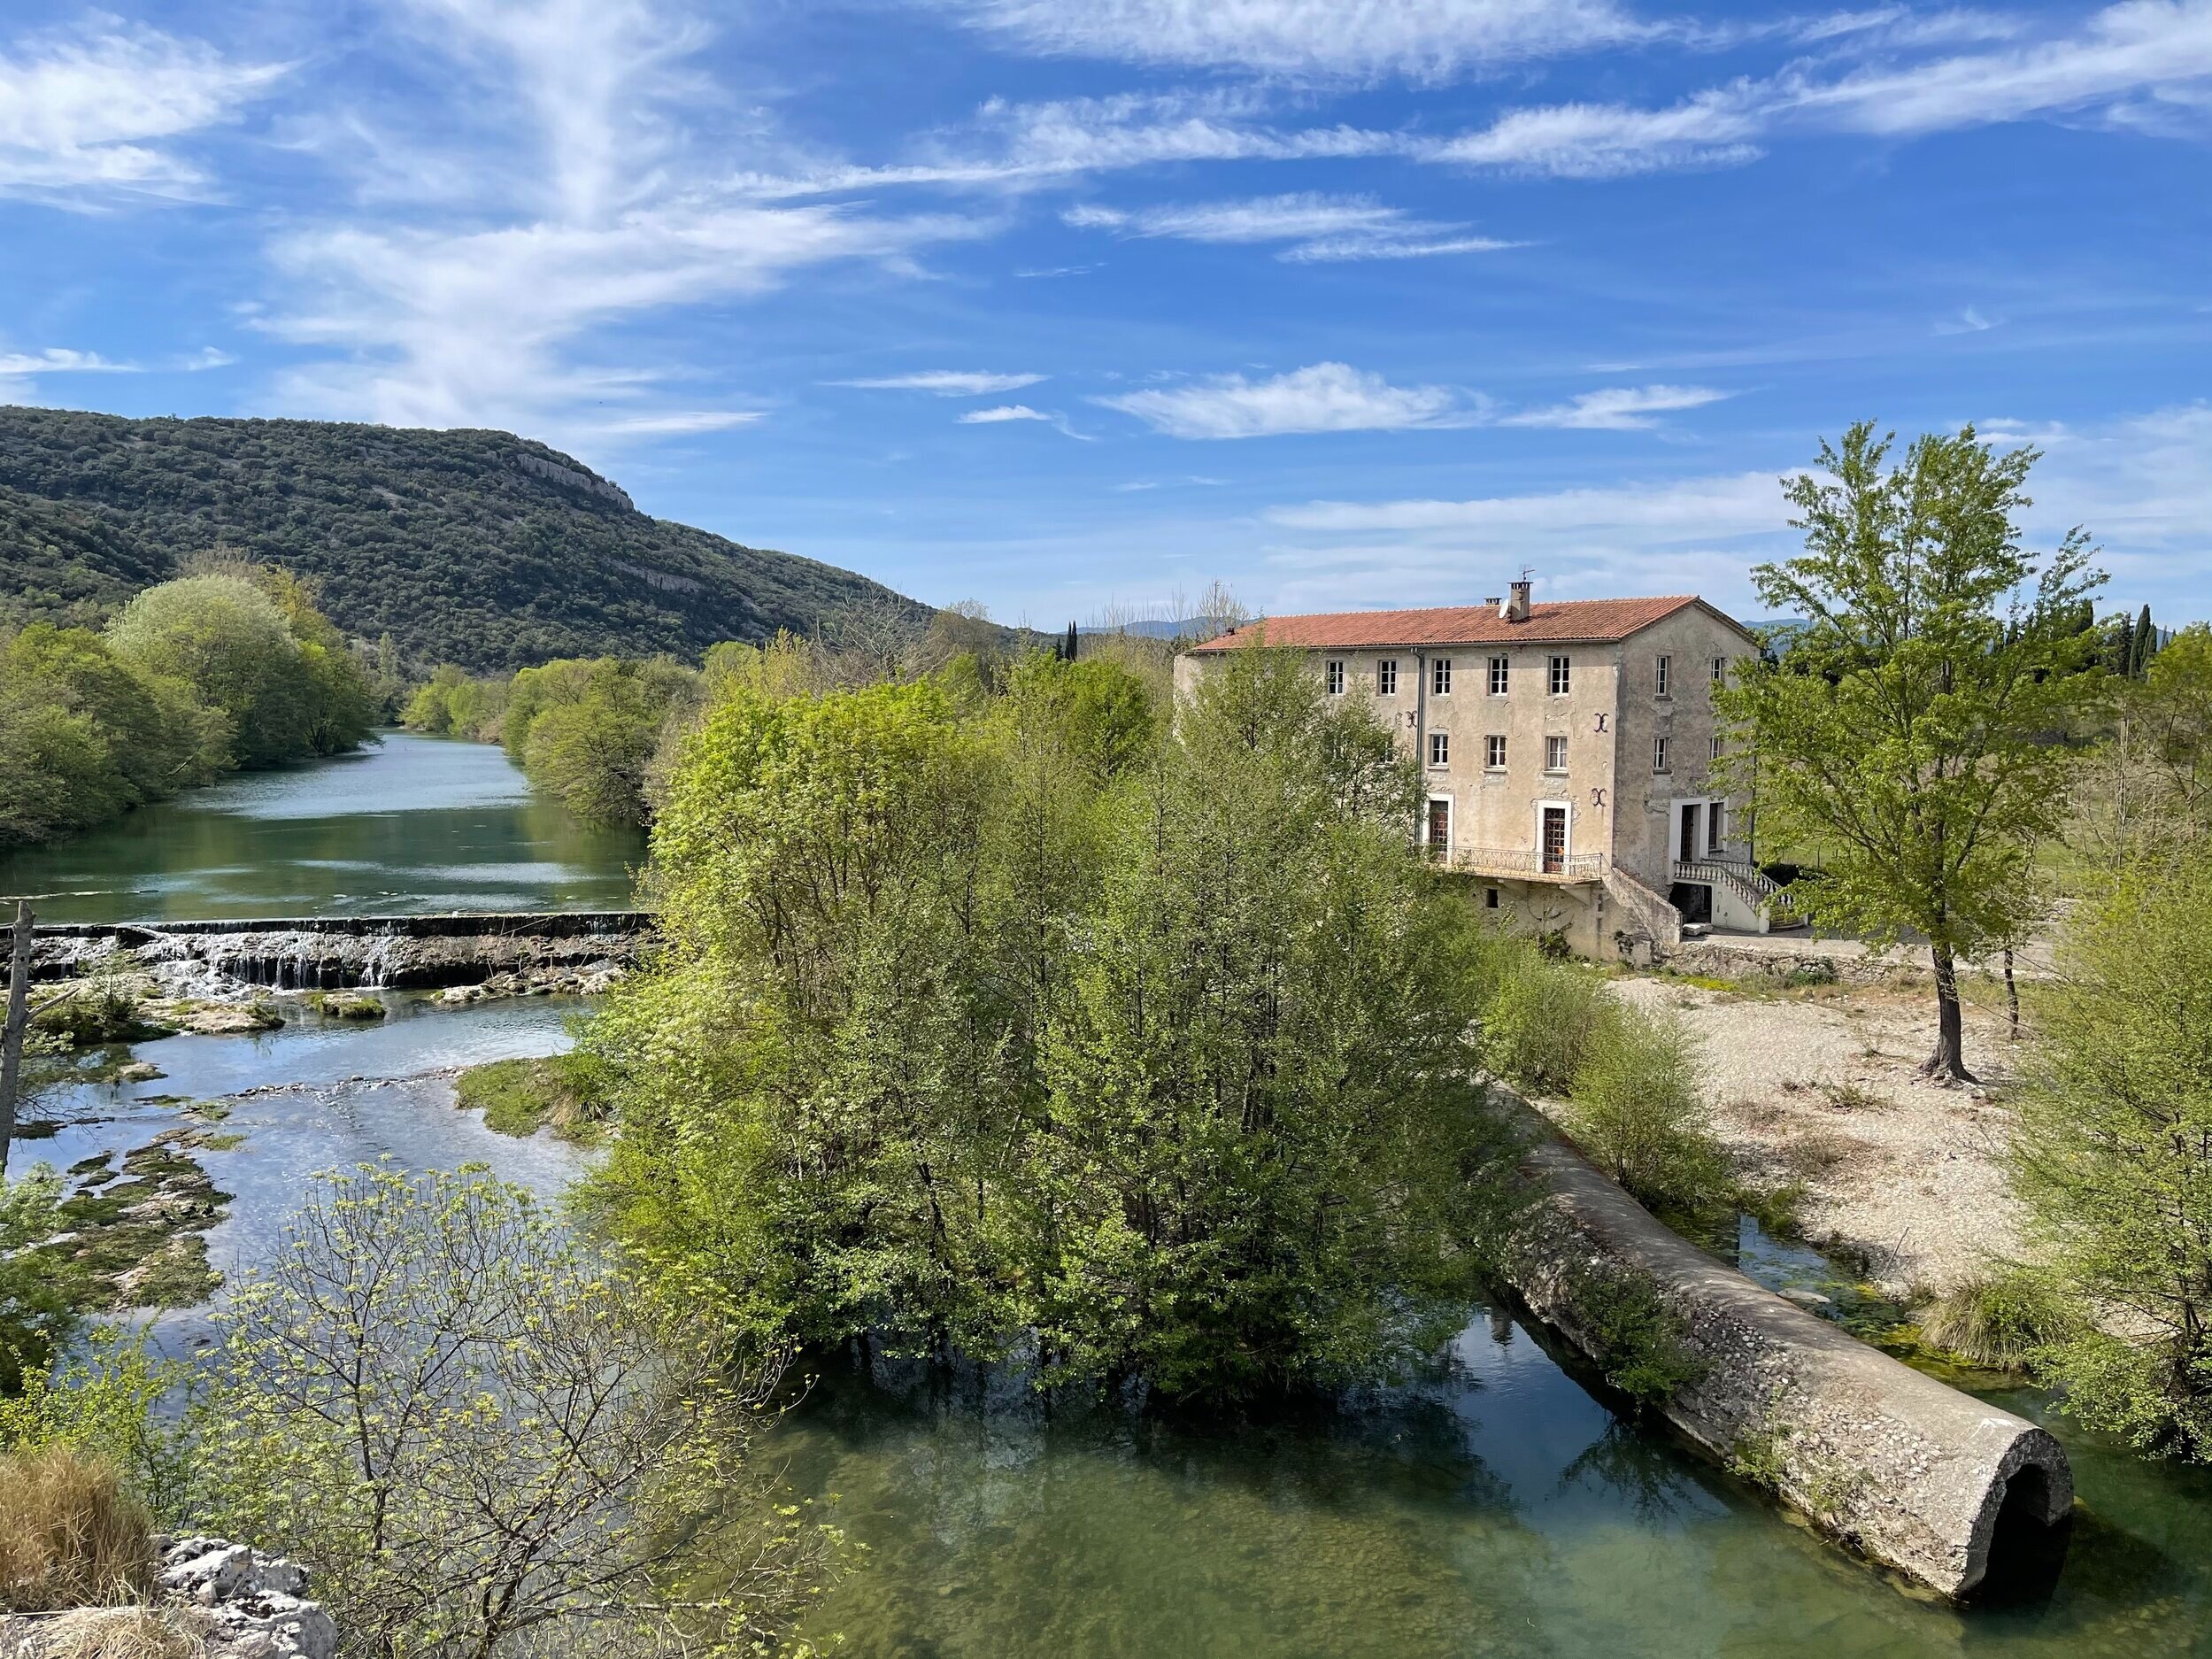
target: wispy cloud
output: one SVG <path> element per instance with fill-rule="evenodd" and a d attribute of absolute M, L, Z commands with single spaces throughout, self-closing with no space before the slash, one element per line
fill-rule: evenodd
<path fill-rule="evenodd" d="M 976 372 L 943 370 L 920 372 L 895 376 L 842 380 L 829 383 L 852 388 L 890 390 L 917 390 L 944 397 L 962 397 L 999 394 L 1042 382 L 1047 377 L 1040 374 Z"/>
<path fill-rule="evenodd" d="M 1697 408 L 1723 400 L 1732 394 L 1713 388 L 1656 384 L 1641 387 L 1608 388 L 1578 395 L 1567 403 L 1515 413 L 1500 418 L 1499 424 L 1521 427 L 1613 430 L 1646 429 L 1655 426 L 1654 414 Z"/>
<path fill-rule="evenodd" d="M 966 412 L 956 418 L 959 424 L 996 424 L 1013 421 L 1033 421 L 1050 422 L 1053 417 L 1027 405 L 1017 404 Z"/>
<path fill-rule="evenodd" d="M 135 364 L 113 361 L 95 353 L 64 348 L 49 348 L 35 353 L 0 352 L 0 374 L 12 376 L 58 373 L 138 373 Z"/>
<path fill-rule="evenodd" d="M 1934 325 L 1934 332 L 1939 335 L 1955 335 L 1985 332 L 1998 326 L 2000 320 L 1988 319 L 1974 305 L 1969 305 L 1954 316 L 1940 320 Z"/>
<path fill-rule="evenodd" d="M 1394 387 L 1379 374 L 1362 372 L 1339 362 L 1323 362 L 1259 382 L 1233 374 L 1174 390 L 1151 390 L 1096 399 L 1101 404 L 1135 416 L 1169 436 L 1191 439 L 1227 439 L 1304 433 L 1403 429 L 1468 424 L 1473 416 L 1459 393 L 1441 386 Z"/>
<path fill-rule="evenodd" d="M 1422 220 L 1367 197 L 1299 193 L 1184 205 L 1162 205 L 1131 211 L 1083 204 L 1061 215 L 1072 228 L 1105 229 L 1127 237 L 1172 238 L 1214 243 L 1290 243 L 1276 257 L 1291 262 L 1345 261 L 1491 251 L 1520 245 L 1499 239 L 1462 235 L 1465 225 Z"/>
<path fill-rule="evenodd" d="M 2031 40 L 2013 38 L 2014 30 L 1982 27 L 1892 32 L 1882 42 L 1889 46 L 2000 41 L 1990 48 L 1911 61 L 1868 64 L 1827 78 L 1801 65 L 1764 80 L 1742 79 L 1655 110 L 1619 104 L 1567 104 L 1510 111 L 1484 130 L 1435 143 L 1422 152 L 1430 160 L 1559 177 L 1607 178 L 1659 170 L 1738 165 L 1755 159 L 1779 133 L 1804 130 L 1903 138 L 2021 120 L 2091 113 L 2117 124 L 2133 124 L 2146 102 L 2193 101 L 2212 79 L 2212 0 L 2123 0 L 2098 12 L 2074 33 Z"/>
<path fill-rule="evenodd" d="M 464 208 L 376 195 L 346 215 L 285 234 L 272 247 L 283 298 L 258 326 L 296 343 L 334 349 L 280 379 L 284 402 L 302 413 L 434 426 L 491 424 L 573 434 L 583 441 L 705 430 L 753 416 L 666 403 L 659 382 L 689 373 L 689 365 L 639 363 L 628 351 L 604 362 L 590 343 L 606 325 L 662 308 L 757 296 L 779 287 L 796 272 L 833 261 L 866 260 L 898 272 L 927 244 L 983 233 L 981 221 L 947 214 L 883 215 L 857 205 L 774 205 L 729 186 L 683 143 L 674 112 L 704 94 L 683 58 L 705 38 L 691 14 L 645 0 L 415 0 L 424 38 L 482 85 L 467 121 L 443 142 L 468 157 L 482 186 Z"/>
<path fill-rule="evenodd" d="M 1653 33 L 1607 0 L 1390 0 L 1390 4 L 1359 4 L 1353 0 L 938 0 L 968 19 L 1036 51 L 1135 62 L 1238 69 L 1308 76 L 1368 78 L 1389 75 L 1433 82 L 1489 66 L 1580 50 Z"/>
<path fill-rule="evenodd" d="M 96 14 L 77 31 L 33 35 L 0 55 L 0 196 L 19 196 L 87 212 L 132 199 L 183 201 L 205 197 L 212 187 L 200 166 L 179 151 L 175 141 L 231 120 L 287 72 L 281 64 L 233 62 L 212 47 Z"/>
<path fill-rule="evenodd" d="M 1468 574 L 1468 549 L 1476 546 L 1496 570 L 1533 565 L 1547 595 L 1702 591 L 1723 605 L 1747 602 L 1749 587 L 1740 574 L 1748 558 L 1778 553 L 1787 545 L 1787 508 L 1774 473 L 1751 473 L 1467 499 L 1395 499 L 1373 502 L 1318 501 L 1270 509 L 1264 516 L 1281 536 L 1267 557 L 1278 579 L 1276 606 L 1287 611 L 1372 602 L 1385 592 L 1397 603 L 1466 603 L 1475 589 Z"/>

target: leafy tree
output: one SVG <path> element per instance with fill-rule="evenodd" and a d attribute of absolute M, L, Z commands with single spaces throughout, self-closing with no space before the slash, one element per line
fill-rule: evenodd
<path fill-rule="evenodd" d="M 2141 863 L 2074 916 L 2021 1099 L 2023 1130 L 2016 1150 L 2016 1185 L 2047 1261 L 2100 1320 L 2039 1356 L 2039 1368 L 2064 1387 L 2068 1408 L 2087 1423 L 2123 1434 L 2141 1447 L 2212 1461 L 2212 864 L 2185 857 Z"/>
<path fill-rule="evenodd" d="M 1862 422 L 1820 453 L 1822 473 L 1784 481 L 1807 552 L 1752 573 L 1767 606 L 1807 619 L 1777 666 L 1750 670 L 1715 699 L 1735 729 L 1730 768 L 1755 800 L 1762 837 L 1826 849 L 1823 879 L 1800 889 L 1824 924 L 1859 930 L 1878 942 L 1915 934 L 1928 941 L 1936 984 L 1939 1034 L 1923 1071 L 1944 1080 L 1969 1079 L 1962 1052 L 1957 963 L 2020 933 L 2030 844 L 2058 825 L 2067 755 L 2051 741 L 2092 691 L 2078 668 L 2088 645 L 2065 621 L 2099 577 L 2086 573 L 2086 536 L 2076 529 L 2040 564 L 2022 548 L 2015 520 L 2037 451 L 2023 448 L 1999 455 L 1972 432 L 1920 436 L 1896 467 L 1885 467 L 1891 444 Z"/>
<path fill-rule="evenodd" d="M 1472 917 L 1407 854 L 1415 784 L 1360 712 L 1330 707 L 1295 658 L 1252 651 L 1208 683 L 1171 737 L 1084 664 L 1024 667 L 1000 703 L 967 719 L 933 680 L 791 698 L 734 688 L 683 747 L 656 831 L 651 878 L 668 946 L 659 971 L 632 982 L 591 1030 L 620 1128 L 598 1193 L 605 1215 L 682 1295 L 813 1343 L 873 1334 L 903 1351 L 1029 1358 L 1047 1381 L 1141 1377 L 1169 1393 L 1218 1398 L 1370 1375 L 1408 1360 L 1458 1320 L 1468 1289 L 1488 1129 L 1468 1048 Z"/>
<path fill-rule="evenodd" d="M 671 1310 L 636 1292 L 615 1266 L 582 1250 L 522 1192 L 470 1170 L 416 1177 L 370 1167 L 319 1181 L 267 1267 L 243 1280 L 226 1310 L 214 1383 L 193 1424 L 205 1469 L 201 1520 L 316 1563 L 318 1592 L 360 1652 L 496 1655 L 558 1647 L 608 1654 L 679 1650 L 774 1652 L 804 1601 L 828 1539 L 794 1509 L 780 1508 L 751 1453 L 756 1421 L 783 1367 L 780 1353 L 732 1349 L 694 1309 Z M 710 1558 L 718 1565 L 712 1595 L 687 1594 L 686 1572 Z"/>

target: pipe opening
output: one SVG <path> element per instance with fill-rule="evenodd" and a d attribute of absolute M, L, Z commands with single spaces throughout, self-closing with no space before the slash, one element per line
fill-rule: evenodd
<path fill-rule="evenodd" d="M 2050 1518 L 2055 1495 L 2048 1470 L 2030 1462 L 2016 1469 L 2005 1483 L 2004 1494 L 1991 1532 L 1985 1576 L 1970 1593 L 1976 1603 L 1987 1606 L 2031 1607 L 2048 1601 L 2064 1563 L 2070 1537 L 2070 1504 L 2054 1521 Z"/>

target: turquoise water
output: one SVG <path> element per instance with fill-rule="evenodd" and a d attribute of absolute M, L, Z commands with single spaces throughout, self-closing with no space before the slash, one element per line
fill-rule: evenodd
<path fill-rule="evenodd" d="M 1962 1609 L 1935 1601 L 1827 1545 L 1669 1436 L 1622 1420 L 1510 1316 L 1491 1313 L 1470 1324 L 1433 1379 L 1324 1410 L 1212 1422 L 1101 1409 L 1053 1411 L 1014 1381 L 891 1364 L 832 1370 L 777 1435 L 777 1447 L 798 1489 L 829 1505 L 866 1553 L 820 1610 L 816 1629 L 843 1632 L 852 1659 L 1104 1659 L 1121 1655 L 1572 1659 L 1912 1658 L 1938 1654 L 2008 1659 L 2130 1659 L 2212 1653 L 2212 1480 L 2146 1462 L 2056 1421 L 2031 1393 L 1994 1396 L 2057 1429 L 2072 1455 L 2082 1499 L 2056 1581 L 2005 1604 Z"/>
<path fill-rule="evenodd" d="M 589 828 L 555 803 L 536 797 L 499 746 L 395 732 L 363 752 L 243 775 L 135 812 L 86 836 L 0 857 L 0 892 L 32 894 L 41 922 L 115 922 L 499 910 L 617 909 L 631 903 L 631 871 L 644 857 L 641 833 Z"/>

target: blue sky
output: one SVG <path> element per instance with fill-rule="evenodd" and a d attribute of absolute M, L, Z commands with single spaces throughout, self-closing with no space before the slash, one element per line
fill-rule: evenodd
<path fill-rule="evenodd" d="M 1545 597 L 1693 590 L 1751 613 L 1747 566 L 1791 544 L 1776 478 L 1861 415 L 1909 431 L 1963 422 L 2044 447 L 2031 528 L 2046 543 L 2078 521 L 2105 545 L 2113 604 L 2149 602 L 2170 621 L 2212 611 L 2212 1 L 1798 12 L 1630 0 L 235 0 L 92 11 L 14 0 L 0 33 L 0 399 L 148 413 L 291 415 L 520 430 L 580 455 L 659 514 L 860 569 L 934 603 L 971 598 L 1034 625 L 1169 606 L 1218 577 L 1267 611 L 1473 601 L 1530 565 Z"/>

